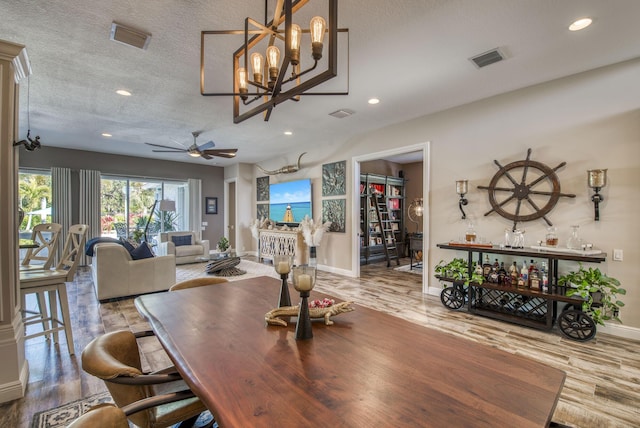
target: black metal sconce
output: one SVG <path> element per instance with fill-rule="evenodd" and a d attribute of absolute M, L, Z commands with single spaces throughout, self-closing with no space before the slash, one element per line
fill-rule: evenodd
<path fill-rule="evenodd" d="M 599 203 L 605 200 L 599 193 L 601 189 L 606 186 L 607 173 L 607 169 L 596 169 L 587 171 L 588 177 L 588 184 L 595 192 L 591 199 L 594 204 L 595 216 L 595 221 L 599 221 L 600 217 L 599 212 Z"/>
<path fill-rule="evenodd" d="M 466 219 L 466 214 L 462 207 L 468 205 L 468 200 L 464 197 L 468 190 L 468 180 L 456 180 L 456 191 L 459 196 L 459 208 L 462 214 L 462 219 Z"/>

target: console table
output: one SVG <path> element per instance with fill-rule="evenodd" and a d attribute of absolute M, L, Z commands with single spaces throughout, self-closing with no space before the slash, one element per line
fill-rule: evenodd
<path fill-rule="evenodd" d="M 259 229 L 259 260 L 268 259 L 273 260 L 274 255 L 289 255 L 294 256 L 294 264 L 301 265 L 308 262 L 307 247 L 305 243 L 301 232 L 296 230 L 285 230 Z"/>

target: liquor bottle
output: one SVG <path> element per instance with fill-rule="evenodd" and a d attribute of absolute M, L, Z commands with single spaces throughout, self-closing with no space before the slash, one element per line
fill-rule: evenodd
<path fill-rule="evenodd" d="M 517 284 L 519 276 L 516 261 L 515 262 L 514 260 L 513 265 L 510 266 L 509 270 L 510 284 L 515 287 Z"/>
<path fill-rule="evenodd" d="M 518 282 L 518 286 L 525 287 L 528 285 L 528 268 L 525 260 L 520 271 L 520 278 Z"/>
<path fill-rule="evenodd" d="M 499 282 L 498 278 L 498 269 L 494 266 L 492 266 L 491 271 L 488 278 L 489 282 L 493 283 L 497 283 Z"/>
<path fill-rule="evenodd" d="M 532 269 L 529 273 L 529 287 L 532 289 L 536 290 L 540 290 L 541 288 L 541 281 L 539 269 L 538 269 L 536 264 L 534 264 Z"/>
<path fill-rule="evenodd" d="M 505 279 L 507 276 L 507 272 L 504 266 L 504 262 L 501 262 L 500 267 L 498 271 L 498 281 L 500 284 L 504 284 L 505 283 Z"/>
<path fill-rule="evenodd" d="M 545 261 L 542 261 L 540 271 L 542 290 L 543 292 L 547 292 L 549 291 L 548 282 L 548 270 L 547 265 Z"/>
<path fill-rule="evenodd" d="M 482 265 L 483 272 L 483 276 L 488 280 L 489 276 L 490 275 L 492 266 L 489 259 L 488 255 L 487 254 L 484 262 Z"/>

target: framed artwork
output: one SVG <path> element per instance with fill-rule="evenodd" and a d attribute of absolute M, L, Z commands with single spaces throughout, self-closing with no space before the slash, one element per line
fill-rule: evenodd
<path fill-rule="evenodd" d="M 323 223 L 330 221 L 331 225 L 328 230 L 330 232 L 339 232 L 344 233 L 346 224 L 346 199 L 331 199 L 322 201 Z"/>
<path fill-rule="evenodd" d="M 206 197 L 205 200 L 205 213 L 208 214 L 217 214 L 218 212 L 218 198 L 216 197 Z"/>
<path fill-rule="evenodd" d="M 264 177 L 260 177 L 256 178 L 257 197 L 257 201 L 269 201 L 270 197 L 269 188 L 269 175 Z"/>
<path fill-rule="evenodd" d="M 263 219 L 261 218 L 268 219 L 269 217 L 269 204 L 257 204 L 257 219 Z"/>
<path fill-rule="evenodd" d="M 346 195 L 346 189 L 345 179 L 346 171 L 346 161 L 333 162 L 335 163 L 325 164 L 322 167 L 322 197 Z"/>

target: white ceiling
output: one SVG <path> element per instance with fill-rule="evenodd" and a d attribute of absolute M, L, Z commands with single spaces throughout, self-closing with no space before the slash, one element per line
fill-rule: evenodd
<path fill-rule="evenodd" d="M 259 115 L 239 124 L 232 124 L 232 97 L 202 97 L 199 91 L 200 31 L 242 29 L 246 15 L 262 22 L 265 2 L 258 0 L 116 0 L 107 2 L 79 0 L 0 0 L 0 39 L 26 45 L 34 73 L 21 93 L 20 140 L 26 136 L 28 103 L 32 135 L 40 135 L 43 145 L 224 166 L 239 162 L 254 163 L 286 154 L 294 143 L 298 151 L 328 143 L 343 142 L 360 133 L 532 85 L 630 59 L 640 57 L 640 0 L 342 0 L 339 4 L 339 27 L 349 28 L 349 96 L 304 96 L 300 102 L 288 101 L 277 106 L 267 123 Z M 236 160 L 200 160 L 184 154 L 153 153 L 144 142 L 172 145 L 191 144 L 193 130 L 203 130 L 199 143 L 214 140 L 219 148 L 238 147 Z M 152 40 L 145 51 L 108 40 L 112 21 L 152 33 Z M 497 47 L 505 53 L 508 59 L 479 70 L 467 59 Z M 573 20 L 588 15 L 595 22 L 585 30 L 573 33 L 566 28 Z M 327 115 L 338 109 L 354 109 L 355 115 L 340 120 Z M 114 93 L 122 87 L 134 94 L 125 98 Z M 344 71 L 332 84 L 341 86 L 347 81 Z M 380 98 L 380 104 L 371 107 L 366 101 L 373 96 Z M 113 134 L 112 138 L 101 137 L 102 131 Z M 285 130 L 294 131 L 292 136 L 282 135 Z"/>

